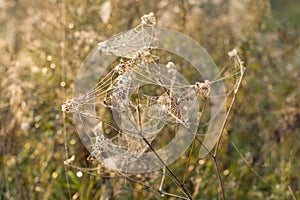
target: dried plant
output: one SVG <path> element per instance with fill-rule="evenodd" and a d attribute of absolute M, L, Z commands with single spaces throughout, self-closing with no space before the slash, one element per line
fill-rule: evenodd
<path fill-rule="evenodd" d="M 89 1 L 34 1 L 30 0 L 16 1 L 0 0 L 0 96 L 0 199 L 71 199 L 137 199 L 187 198 L 178 182 L 182 183 L 193 199 L 216 199 L 222 193 L 217 178 L 222 177 L 225 197 L 235 199 L 296 199 L 300 196 L 299 173 L 299 126 L 299 20 L 298 13 L 300 5 L 297 1 L 246 0 L 242 4 L 240 0 L 187 1 L 157 0 L 149 1 L 113 0 Z M 99 164 L 98 159 L 107 159 L 103 149 L 101 134 L 105 136 L 104 145 L 126 157 L 133 153 L 138 158 L 151 151 L 150 147 L 137 135 L 138 131 L 130 131 L 136 134 L 121 133 L 119 125 L 113 119 L 113 113 L 119 113 L 124 106 L 111 94 L 120 95 L 147 73 L 136 67 L 151 63 L 149 69 L 164 70 L 170 79 L 164 79 L 166 87 L 157 80 L 148 80 L 148 84 L 134 91 L 128 101 L 127 112 L 132 113 L 130 127 L 139 128 L 139 123 L 153 128 L 144 131 L 147 140 L 156 151 L 176 136 L 176 130 L 185 123 L 187 113 L 182 110 L 181 95 L 192 94 L 186 103 L 197 98 L 200 123 L 196 134 L 192 135 L 190 148 L 175 162 L 167 165 L 179 180 L 175 179 L 165 167 L 154 172 L 134 175 Z M 188 35 L 200 43 L 209 52 L 221 73 L 213 78 L 201 78 L 190 63 L 178 56 L 173 59 L 172 55 L 157 49 L 156 35 L 150 31 L 154 23 L 159 26 L 173 29 Z M 201 146 L 195 137 L 208 146 L 205 140 L 208 122 L 214 117 L 210 112 L 214 86 L 223 81 L 226 87 L 227 109 L 233 100 L 237 103 L 232 108 L 216 152 L 210 148 L 211 155 L 199 158 Z M 90 90 L 99 97 L 85 95 L 95 84 L 86 85 L 85 90 L 75 92 L 74 99 L 70 96 L 76 87 L 76 75 L 83 60 L 103 40 L 96 52 L 106 58 L 114 55 L 116 49 L 105 50 L 106 44 L 119 49 L 120 59 L 116 60 L 97 82 L 104 87 L 104 80 L 108 84 L 99 91 Z M 85 147 L 79 136 L 71 119 L 72 115 L 97 124 L 91 132 L 100 134 L 91 141 L 97 145 Z M 242 81 L 238 82 L 242 68 L 233 68 L 225 53 L 235 46 L 247 69 Z M 152 11 L 158 20 L 150 16 L 141 24 L 140 15 Z M 110 36 L 137 26 L 136 31 L 118 34 L 119 42 Z M 97 113 L 78 113 L 95 104 Z M 67 99 L 71 99 L 66 105 L 66 117 L 62 116 L 61 105 Z M 149 44 L 140 52 L 136 50 L 147 44 L 138 41 L 145 36 Z M 182 82 L 181 76 L 173 75 L 176 70 L 190 82 Z M 218 161 L 219 175 L 214 169 L 214 159 Z M 127 50 L 117 44 L 124 44 L 134 44 Z M 241 84 L 237 98 L 234 90 Z M 178 79 L 185 86 L 179 90 Z M 97 78 L 101 72 L 91 71 Z M 111 71 L 111 79 L 103 79 Z M 68 155 L 62 154 L 67 145 Z M 161 63 L 167 67 L 153 67 Z M 237 57 L 232 57 L 235 63 L 239 63 Z M 129 39 L 138 34 L 136 40 Z M 130 80 L 133 71 L 136 76 Z M 186 86 L 190 93 L 183 91 Z M 142 27 L 149 31 L 141 32 Z M 149 78 L 155 77 L 153 72 Z M 203 153 L 208 151 L 202 148 Z"/>
<path fill-rule="evenodd" d="M 222 134 L 244 74 L 244 66 L 235 49 L 228 54 L 235 62 L 236 71 L 226 77 L 219 79 L 201 82 L 196 82 L 192 85 L 182 81 L 173 62 L 169 62 L 165 65 L 158 64 L 159 56 L 151 52 L 157 48 L 158 34 L 155 27 L 156 23 L 153 13 L 141 17 L 141 25 L 133 29 L 115 36 L 98 44 L 97 53 L 104 55 L 113 55 L 121 58 L 119 62 L 89 90 L 85 93 L 66 101 L 62 106 L 62 111 L 68 113 L 74 113 L 76 117 L 75 123 L 79 123 L 83 133 L 79 133 L 82 140 L 90 152 L 89 160 L 98 163 L 106 168 L 124 176 L 130 180 L 134 180 L 129 174 L 139 172 L 151 172 L 157 168 L 152 169 L 152 165 L 156 165 L 155 162 L 160 162 L 164 169 L 159 189 L 143 183 L 142 185 L 156 191 L 165 196 L 183 199 L 193 199 L 192 195 L 180 179 L 169 166 L 166 161 L 171 158 L 161 156 L 154 148 L 153 144 L 161 135 L 161 131 L 168 124 L 178 125 L 184 127 L 186 136 L 193 135 L 193 143 L 198 142 L 203 150 L 199 153 L 204 155 L 209 154 L 213 159 L 216 169 L 223 199 L 225 199 L 225 192 L 216 156 L 219 142 L 213 154 L 207 144 L 211 144 L 209 133 L 203 142 L 192 127 L 198 124 L 206 103 L 201 106 L 201 112 L 196 113 L 196 121 L 190 117 L 198 107 L 198 97 L 205 101 L 211 98 L 211 85 L 230 77 L 236 77 L 236 82 L 233 87 L 233 96 L 220 132 Z M 91 110 L 84 107 L 88 105 L 94 105 L 93 108 L 103 109 L 108 108 L 114 114 L 114 118 L 119 120 L 116 126 Z M 153 96 L 142 94 L 141 86 L 150 84 L 159 86 L 165 90 L 161 95 Z M 163 190 L 166 174 L 184 195 L 170 193 Z M 158 159 L 151 162 L 143 157 L 149 150 Z M 89 170 L 74 166 L 69 158 L 64 164 L 89 173 Z M 108 126 L 114 134 L 104 134 L 103 124 Z M 188 169 L 191 153 L 187 159 L 186 168 Z M 151 28 L 146 30 L 145 25 Z M 137 96 L 132 99 L 133 93 Z M 179 140 L 176 145 L 181 145 Z M 168 134 L 172 133 L 171 128 Z M 141 104 L 142 100 L 146 103 Z M 183 174 L 186 176 L 187 171 Z"/>

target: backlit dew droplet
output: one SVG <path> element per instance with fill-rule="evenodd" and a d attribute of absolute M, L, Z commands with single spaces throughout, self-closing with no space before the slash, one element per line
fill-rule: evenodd
<path fill-rule="evenodd" d="M 52 60 L 52 56 L 50 55 L 47 56 L 47 61 L 51 61 Z"/>
<path fill-rule="evenodd" d="M 51 63 L 50 66 L 51 69 L 54 69 L 56 67 L 55 63 Z"/>
<path fill-rule="evenodd" d="M 52 174 L 52 178 L 56 179 L 58 177 L 58 173 L 57 172 L 53 172 Z"/>
<path fill-rule="evenodd" d="M 66 83 L 65 82 L 61 82 L 60 85 L 61 87 L 65 87 Z"/>
<path fill-rule="evenodd" d="M 231 172 L 227 169 L 223 171 L 223 174 L 226 176 Z"/>
<path fill-rule="evenodd" d="M 76 140 L 74 139 L 73 138 L 70 142 L 71 146 L 72 145 L 76 144 Z"/>
<path fill-rule="evenodd" d="M 79 171 L 76 173 L 77 177 L 82 177 L 83 175 L 84 174 L 80 171 Z"/>
<path fill-rule="evenodd" d="M 69 29 L 72 29 L 74 26 L 73 22 L 72 24 L 71 22 L 68 26 Z"/>
<path fill-rule="evenodd" d="M 199 160 L 199 164 L 202 165 L 206 164 L 205 163 L 205 161 L 206 160 L 203 159 Z"/>
<path fill-rule="evenodd" d="M 42 74 L 45 75 L 47 74 L 48 69 L 44 67 L 43 69 L 42 67 Z"/>

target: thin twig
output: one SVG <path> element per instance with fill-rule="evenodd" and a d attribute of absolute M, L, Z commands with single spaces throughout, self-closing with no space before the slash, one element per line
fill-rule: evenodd
<path fill-rule="evenodd" d="M 288 187 L 288 188 L 293 198 L 293 200 L 297 200 L 296 199 L 295 195 L 291 187 L 290 186 L 289 184 Z"/>
<path fill-rule="evenodd" d="M 222 199 L 225 200 L 226 200 L 225 195 L 225 194 L 222 178 L 220 172 L 219 166 L 217 162 L 216 156 L 210 151 L 207 148 L 198 137 L 194 138 L 200 143 L 200 145 L 204 147 L 204 148 L 209 154 L 213 159 L 214 164 L 216 169 L 219 183 L 219 187 L 221 188 Z"/>
<path fill-rule="evenodd" d="M 66 117 L 65 116 L 65 112 L 63 112 L 63 131 L 65 143 L 64 145 L 65 147 L 65 155 L 68 160 L 68 148 L 67 143 L 68 139 L 66 131 L 66 126 L 65 121 Z M 65 176 L 67 184 L 67 187 L 69 198 L 71 200 L 71 193 L 69 185 L 70 184 L 69 181 L 68 172 L 67 174 L 68 170 L 66 163 L 64 166 L 65 174 Z"/>
<path fill-rule="evenodd" d="M 220 173 L 220 169 L 215 155 L 213 158 L 213 160 L 217 173 L 218 177 L 219 185 L 221 188 L 222 199 L 224 200 L 226 199 L 225 196 L 225 192 L 223 183 L 222 178 Z"/>
<path fill-rule="evenodd" d="M 236 54 L 233 55 L 233 58 L 235 62 L 236 66 L 238 66 L 239 67 L 241 76 L 240 77 L 238 81 L 237 79 L 237 85 L 236 83 L 232 99 L 229 107 L 226 114 L 225 119 L 220 131 L 221 134 L 216 146 L 214 155 L 216 155 L 217 152 L 220 144 L 221 138 L 223 134 L 223 132 L 227 123 L 229 115 L 230 114 L 232 109 L 235 102 L 237 93 L 244 75 L 245 69 L 243 65 L 243 63 L 238 56 L 236 50 L 232 50 L 236 52 Z"/>
<path fill-rule="evenodd" d="M 163 169 L 161 182 L 160 185 L 159 190 L 162 191 L 162 189 L 165 177 L 165 166 Z"/>
<path fill-rule="evenodd" d="M 240 76 L 235 86 L 233 96 L 230 105 L 226 114 L 225 119 L 220 131 L 220 136 L 217 142 L 213 156 L 213 160 L 218 174 L 219 184 L 222 190 L 222 192 L 221 190 L 223 200 L 225 200 L 225 195 L 224 188 L 222 180 L 220 173 L 220 169 L 218 165 L 217 160 L 216 158 L 220 143 L 225 127 L 228 121 L 229 114 L 231 113 L 233 106 L 235 102 L 237 93 L 239 89 L 245 70 L 243 63 L 240 59 L 238 55 L 236 50 L 234 49 L 233 51 L 229 52 L 229 56 L 233 57 L 236 66 L 239 67 L 240 72 Z"/>
<path fill-rule="evenodd" d="M 64 45 L 61 48 L 61 58 L 62 76 L 63 82 L 65 82 L 66 76 L 66 70 L 65 66 L 66 54 L 65 50 L 66 46 L 66 13 L 67 3 L 66 1 L 62 1 L 62 24 L 63 28 L 62 35 L 62 41 Z M 65 150 L 65 155 L 68 160 L 68 148 L 67 143 L 68 141 L 66 129 L 66 114 L 67 113 L 63 112 L 63 131 L 65 143 L 64 142 Z M 67 184 L 67 188 L 68 194 L 69 199 L 71 200 L 71 195 L 69 179 L 68 174 L 68 169 L 66 165 L 64 165 L 65 175 L 66 180 Z M 63 88 L 63 94 L 67 93 L 66 92 L 66 90 L 64 86 Z"/>

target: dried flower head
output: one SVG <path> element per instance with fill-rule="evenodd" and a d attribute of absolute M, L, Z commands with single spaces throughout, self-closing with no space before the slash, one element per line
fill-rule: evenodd
<path fill-rule="evenodd" d="M 196 82 L 195 85 L 196 93 L 200 95 L 205 98 L 207 98 L 210 94 L 210 90 L 211 90 L 210 86 L 210 82 L 207 80 L 205 80 L 204 83 Z"/>
<path fill-rule="evenodd" d="M 141 17 L 142 23 L 143 25 L 147 25 L 151 26 L 156 24 L 156 19 L 153 13 L 153 12 L 148 13 L 150 14 L 146 14 Z"/>
<path fill-rule="evenodd" d="M 71 99 L 69 99 L 64 103 L 62 104 L 61 109 L 64 112 L 68 113 L 72 113 L 79 112 L 80 105 L 81 106 L 85 104 L 91 99 L 91 95 L 88 93 L 85 94 L 79 97 Z"/>
<path fill-rule="evenodd" d="M 134 57 L 130 59 L 126 60 L 124 59 L 120 59 L 120 63 L 113 69 L 119 74 L 123 74 L 128 71 L 137 66 L 139 66 L 145 64 L 147 65 L 148 64 L 152 62 L 153 62 L 152 53 L 151 55 L 150 50 L 146 49 L 143 50 L 139 51 L 138 51 Z"/>
<path fill-rule="evenodd" d="M 238 54 L 237 50 L 236 49 L 232 49 L 234 50 L 228 52 L 229 57 L 232 57 L 230 58 L 237 56 Z"/>
<path fill-rule="evenodd" d="M 78 111 L 79 106 L 78 103 L 77 103 L 72 99 L 67 100 L 63 105 L 62 103 L 61 109 L 62 111 L 67 113 L 74 112 Z"/>

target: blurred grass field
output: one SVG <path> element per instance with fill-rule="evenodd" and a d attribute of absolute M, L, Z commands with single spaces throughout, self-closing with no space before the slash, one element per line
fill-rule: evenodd
<path fill-rule="evenodd" d="M 86 174 L 79 178 L 76 169 L 68 168 L 69 187 L 67 183 L 64 162 L 67 158 L 65 152 L 64 121 L 60 106 L 67 98 L 71 98 L 77 71 L 85 57 L 100 42 L 119 32 L 135 27 L 139 22 L 140 16 L 151 11 L 156 15 L 159 26 L 176 30 L 188 35 L 197 41 L 206 49 L 220 69 L 230 61 L 226 53 L 234 48 L 238 48 L 247 70 L 232 113 L 218 153 L 218 158 L 225 187 L 225 192 L 228 199 L 262 199 L 275 200 L 300 198 L 300 142 L 300 19 L 300 2 L 291 0 L 287 1 L 273 0 L 213 0 L 189 1 L 161 0 L 148 1 L 136 0 L 77 1 L 55 0 L 44 1 L 30 0 L 0 0 L 0 99 L 0 199 L 69 199 L 68 186 L 70 190 L 72 199 L 161 199 L 158 194 L 142 188 L 137 184 L 124 184 L 124 178 L 108 178 Z M 198 161 L 195 149 L 187 183 L 187 187 L 196 199 L 219 199 L 217 176 L 210 158 Z M 78 137 L 70 114 L 65 121 L 68 138 L 69 155 L 76 154 L 78 166 L 88 167 L 92 165 L 86 160 L 88 154 Z M 184 158 L 171 165 L 179 174 L 183 172 Z M 170 192 L 176 193 L 180 190 L 167 180 L 164 187 Z M 144 175 L 143 180 L 158 185 L 160 180 Z M 240 152 L 251 166 L 261 177 L 257 176 L 243 161 L 239 154 Z M 231 141 L 238 147 L 239 153 L 234 148 Z"/>

